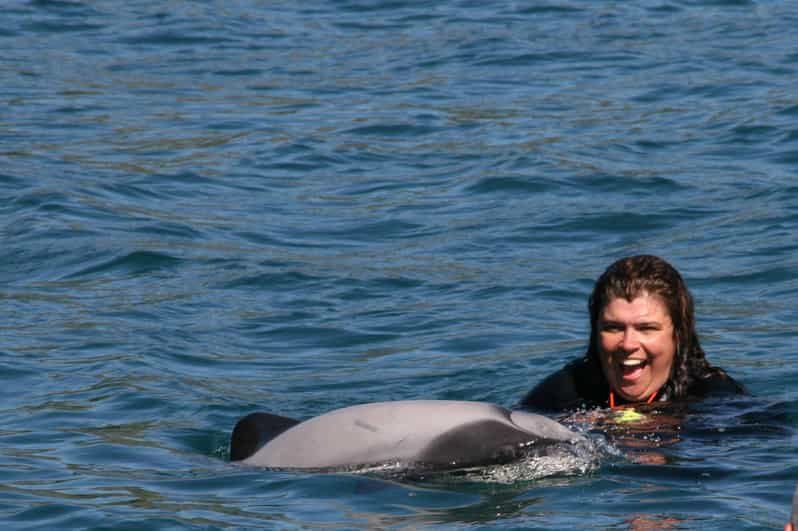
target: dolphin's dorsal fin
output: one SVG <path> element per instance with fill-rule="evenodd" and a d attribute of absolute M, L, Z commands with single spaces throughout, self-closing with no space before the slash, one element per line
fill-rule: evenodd
<path fill-rule="evenodd" d="M 272 439 L 300 422 L 299 420 L 263 412 L 256 412 L 248 415 L 238 421 L 232 432 L 230 442 L 230 461 L 238 461 L 248 458 Z"/>

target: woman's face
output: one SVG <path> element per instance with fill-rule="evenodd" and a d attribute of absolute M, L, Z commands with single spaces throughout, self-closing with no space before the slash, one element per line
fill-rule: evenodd
<path fill-rule="evenodd" d="M 605 376 L 612 390 L 629 402 L 645 401 L 662 387 L 670 376 L 675 353 L 674 327 L 666 306 L 661 298 L 644 292 L 630 302 L 623 298 L 613 298 L 603 309 L 598 318 L 599 344 L 599 355 Z"/>

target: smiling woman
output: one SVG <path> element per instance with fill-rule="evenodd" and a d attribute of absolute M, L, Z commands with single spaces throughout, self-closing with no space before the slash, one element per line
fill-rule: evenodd
<path fill-rule="evenodd" d="M 599 357 L 604 374 L 610 388 L 609 396 L 610 406 L 615 404 L 615 391 L 625 400 L 632 402 L 653 401 L 661 388 L 665 385 L 672 371 L 675 354 L 674 327 L 663 300 L 658 296 L 644 293 L 629 301 L 622 298 L 614 298 L 602 310 L 598 318 L 599 340 Z"/>
<path fill-rule="evenodd" d="M 588 349 L 584 357 L 570 363 L 544 380 L 526 394 L 519 405 L 532 409 L 558 411 L 589 407 L 614 407 L 631 403 L 696 399 L 712 395 L 745 393 L 744 388 L 721 369 L 709 365 L 696 333 L 693 300 L 680 274 L 666 261 L 654 256 L 642 255 L 624 258 L 612 264 L 598 279 L 589 300 L 591 333 Z"/>

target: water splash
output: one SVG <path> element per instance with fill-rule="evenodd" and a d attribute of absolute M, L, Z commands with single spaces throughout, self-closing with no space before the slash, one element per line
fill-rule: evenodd
<path fill-rule="evenodd" d="M 575 443 L 563 443 L 547 447 L 544 452 L 534 452 L 520 459 L 508 463 L 441 470 L 434 469 L 428 465 L 398 461 L 368 465 L 360 465 L 336 471 L 357 474 L 370 475 L 398 480 L 445 482 L 482 482 L 504 484 L 512 484 L 520 482 L 535 481 L 554 476 L 577 476 L 589 474 L 597 470 L 604 461 L 617 454 L 617 450 L 606 442 L 603 438 L 587 438 Z"/>

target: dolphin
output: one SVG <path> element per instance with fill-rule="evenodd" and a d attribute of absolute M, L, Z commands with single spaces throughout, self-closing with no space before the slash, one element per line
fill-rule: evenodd
<path fill-rule="evenodd" d="M 522 411 L 512 411 L 494 404 L 470 401 L 426 400 L 409 400 L 362 404 L 335 410 L 301 422 L 287 417 L 260 412 L 252 413 L 239 420 L 232 432 L 230 444 L 230 460 L 265 468 L 330 470 L 390 464 L 405 468 L 422 468 L 432 470 L 447 470 L 507 463 L 532 455 L 543 455 L 551 446 L 577 443 L 586 439 L 548 417 Z"/>

